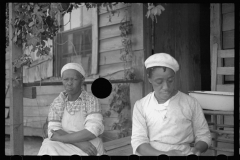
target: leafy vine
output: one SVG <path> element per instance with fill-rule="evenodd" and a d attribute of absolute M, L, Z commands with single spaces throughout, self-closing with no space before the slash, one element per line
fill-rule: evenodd
<path fill-rule="evenodd" d="M 92 8 L 101 7 L 105 7 L 109 13 L 109 22 L 116 11 L 112 8 L 119 3 L 115 2 L 113 3 L 13 3 L 13 11 L 16 17 L 9 22 L 9 11 L 8 7 L 9 3 L 6 3 L 6 16 L 5 25 L 6 35 L 6 46 L 10 45 L 9 44 L 9 24 L 13 25 L 13 31 L 12 40 L 14 44 L 24 49 L 28 47 L 32 46 L 31 51 L 34 52 L 37 50 L 37 55 L 40 56 L 49 54 L 50 48 L 46 45 L 46 41 L 53 38 L 58 32 L 60 28 L 64 26 L 60 24 L 58 16 L 70 12 L 74 9 L 78 8 L 80 5 L 85 4 L 87 9 Z M 128 54 L 131 42 L 126 35 L 129 34 L 130 27 L 129 23 L 126 21 L 121 23 L 121 28 L 123 40 L 122 42 L 124 47 L 124 49 L 127 54 L 123 55 L 122 58 L 123 60 L 128 58 L 132 54 Z M 157 4 L 148 3 L 148 11 L 146 16 L 149 17 L 149 16 L 154 20 L 153 16 L 160 15 L 164 8 L 160 5 L 154 6 Z M 22 55 L 19 59 L 14 62 L 15 67 L 19 67 L 31 64 L 32 60 L 29 55 Z M 133 79 L 132 70 L 125 73 L 132 76 L 127 76 L 128 79 Z"/>
<path fill-rule="evenodd" d="M 128 111 L 131 110 L 130 100 L 129 89 L 129 84 L 123 83 L 125 84 L 117 84 L 113 90 L 112 94 L 112 98 L 110 100 L 110 109 L 103 114 L 104 117 L 110 117 L 112 112 L 114 112 L 118 113 L 118 122 L 113 123 L 111 127 L 112 130 L 117 130 L 121 131 L 118 134 L 118 138 L 122 138 L 130 135 L 131 133 L 131 112 Z"/>

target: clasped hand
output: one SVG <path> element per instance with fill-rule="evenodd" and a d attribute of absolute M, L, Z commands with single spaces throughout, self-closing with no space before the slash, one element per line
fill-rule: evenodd
<path fill-rule="evenodd" d="M 72 144 L 79 148 L 83 151 L 89 155 L 97 155 L 97 150 L 95 146 L 90 142 L 88 141 L 84 141 L 86 142 L 80 142 Z M 61 136 L 62 136 L 59 132 L 52 130 L 51 131 L 53 134 L 51 138 L 52 141 L 60 141 L 61 143 Z"/>

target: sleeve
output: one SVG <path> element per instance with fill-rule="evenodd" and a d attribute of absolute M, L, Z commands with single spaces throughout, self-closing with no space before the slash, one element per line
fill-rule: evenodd
<path fill-rule="evenodd" d="M 57 130 L 62 129 L 62 126 L 61 122 L 64 108 L 63 107 L 63 103 L 62 105 L 63 101 L 61 99 L 61 94 L 55 99 L 54 100 L 50 106 L 48 117 L 48 138 L 51 138 L 52 134 L 51 130 Z"/>
<path fill-rule="evenodd" d="M 144 143 L 149 143 L 149 140 L 148 135 L 146 122 L 142 109 L 141 105 L 139 101 L 137 101 L 134 106 L 133 113 L 133 115 L 132 122 L 133 120 L 132 129 L 131 144 L 133 148 L 133 154 L 137 154 L 136 151 L 139 146 Z"/>
<path fill-rule="evenodd" d="M 192 119 L 193 125 L 193 129 L 195 137 L 195 143 L 197 143 L 199 141 L 203 141 L 207 143 L 209 148 L 210 144 L 211 146 L 211 134 L 206 120 L 202 109 L 199 103 L 195 100 L 194 105 L 194 109 Z"/>
<path fill-rule="evenodd" d="M 100 107 L 98 99 L 92 96 L 90 98 L 90 102 L 88 104 L 86 108 L 87 115 L 84 123 L 85 129 L 86 129 L 92 133 L 97 137 L 104 132 L 103 117 L 101 113 L 101 105 Z"/>

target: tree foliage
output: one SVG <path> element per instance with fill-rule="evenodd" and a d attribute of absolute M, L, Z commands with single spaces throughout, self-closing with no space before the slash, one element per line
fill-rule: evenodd
<path fill-rule="evenodd" d="M 10 45 L 9 44 L 9 26 L 8 24 L 12 25 L 13 29 L 13 33 L 12 38 L 13 44 L 17 45 L 24 49 L 27 47 L 33 46 L 31 50 L 33 52 L 37 50 L 37 54 L 40 56 L 49 54 L 50 48 L 46 44 L 47 39 L 53 39 L 59 31 L 60 28 L 64 26 L 60 24 L 59 16 L 60 17 L 67 13 L 72 12 L 73 9 L 77 9 L 82 3 L 13 3 L 13 11 L 15 14 L 15 18 L 9 21 L 9 10 L 8 3 L 6 3 L 6 18 L 5 22 L 6 26 L 6 46 Z M 103 7 L 110 13 L 109 17 L 109 21 L 111 21 L 111 17 L 116 11 L 112 8 L 118 4 L 118 2 L 114 3 L 83 3 L 86 5 L 87 9 L 98 7 L 98 8 Z M 152 17 L 160 14 L 165 9 L 161 6 L 157 5 L 156 8 L 153 3 L 148 3 L 148 10 L 147 17 Z M 128 25 L 126 22 L 124 25 Z M 124 30 L 124 27 L 120 29 Z M 126 43 L 130 41 L 126 41 Z"/>

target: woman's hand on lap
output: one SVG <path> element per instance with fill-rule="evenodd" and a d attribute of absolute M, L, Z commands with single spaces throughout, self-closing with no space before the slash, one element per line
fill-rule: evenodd
<path fill-rule="evenodd" d="M 97 150 L 95 146 L 90 142 L 88 141 L 83 142 L 75 143 L 75 147 L 76 146 L 89 155 L 97 155 Z"/>
<path fill-rule="evenodd" d="M 53 134 L 51 138 L 49 138 L 53 141 L 60 141 L 61 134 L 56 131 L 52 130 L 51 131 Z"/>

